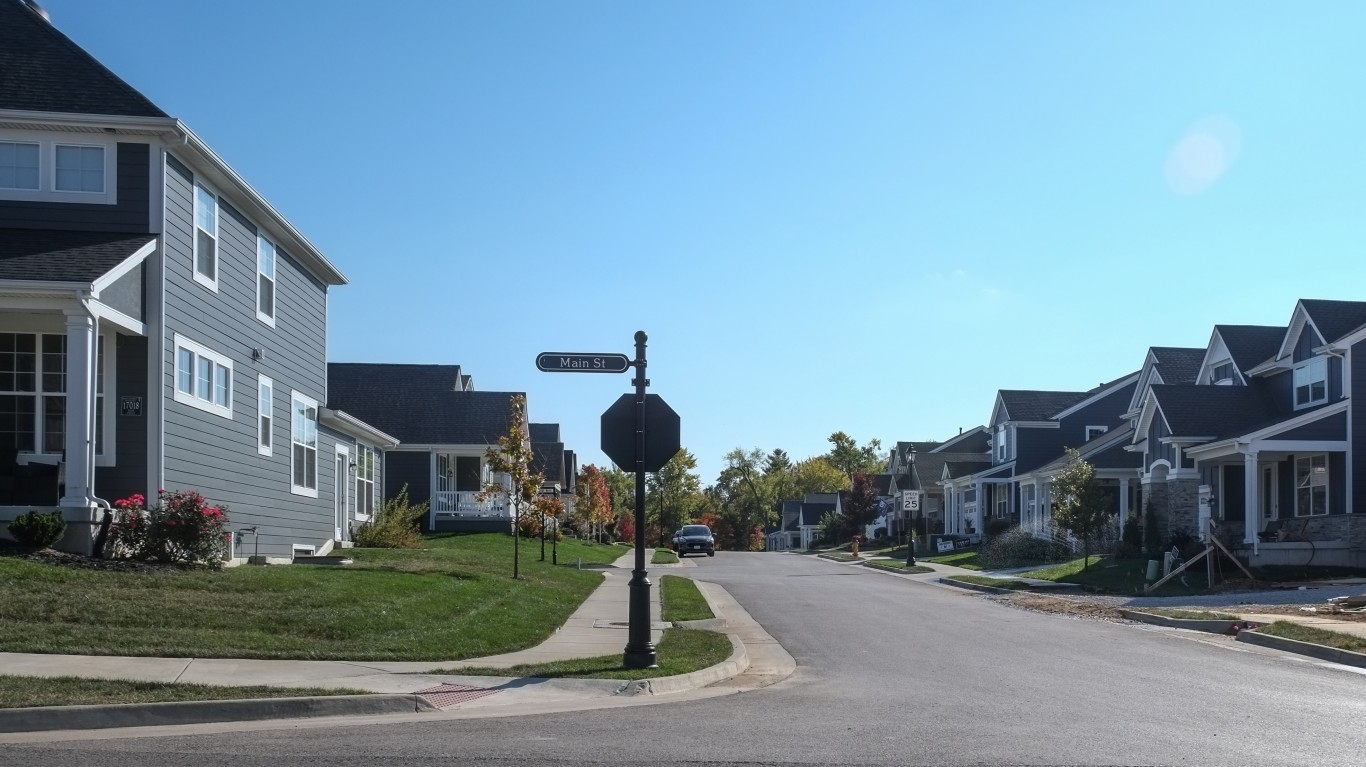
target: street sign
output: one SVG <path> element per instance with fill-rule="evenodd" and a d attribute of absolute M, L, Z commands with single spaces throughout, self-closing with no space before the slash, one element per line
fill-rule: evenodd
<path fill-rule="evenodd" d="M 903 511 L 916 512 L 920 510 L 921 491 L 913 491 L 903 491 L 902 502 L 903 500 Z"/>
<path fill-rule="evenodd" d="M 645 406 L 645 432 L 646 440 L 644 466 L 645 472 L 658 472 L 681 448 L 680 416 L 658 395 L 647 394 Z M 622 471 L 636 471 L 636 394 L 624 394 L 601 416 L 601 449 Z"/>
<path fill-rule="evenodd" d="M 620 354 L 608 354 L 545 352 L 538 355 L 536 359 L 537 368 L 544 372 L 616 373 L 622 373 L 629 369 L 630 361 L 627 356 Z"/>

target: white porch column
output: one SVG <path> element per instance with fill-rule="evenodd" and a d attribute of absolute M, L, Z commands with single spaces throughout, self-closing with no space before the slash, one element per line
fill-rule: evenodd
<path fill-rule="evenodd" d="M 1122 539 L 1125 523 L 1129 515 L 1130 480 L 1122 477 L 1119 481 L 1119 533 Z"/>
<path fill-rule="evenodd" d="M 984 531 L 986 515 L 984 507 L 986 502 L 984 493 L 985 485 L 983 481 L 979 480 L 975 482 L 975 494 L 976 500 L 974 516 L 976 534 L 980 536 L 984 535 Z"/>
<path fill-rule="evenodd" d="M 96 345 L 94 319 L 85 312 L 78 309 L 66 314 L 67 362 L 66 388 L 65 461 L 65 492 L 58 504 L 65 508 L 93 508 L 94 426 L 94 364 Z"/>
<path fill-rule="evenodd" d="M 1252 544 L 1254 555 L 1258 553 L 1258 526 L 1260 505 L 1259 492 L 1260 484 L 1258 480 L 1258 451 L 1249 448 L 1244 457 L 1245 469 L 1245 507 L 1244 511 L 1245 531 L 1244 542 Z"/>

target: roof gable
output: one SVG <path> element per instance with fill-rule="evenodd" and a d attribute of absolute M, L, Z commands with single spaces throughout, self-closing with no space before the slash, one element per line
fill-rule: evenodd
<path fill-rule="evenodd" d="M 994 416 L 991 425 L 995 426 L 1002 421 L 1031 422 L 1046 421 L 1058 413 L 1085 399 L 1101 387 L 1091 392 L 1044 391 L 1030 390 L 999 390 L 997 413 L 1005 413 L 1007 417 L 999 420 Z"/>
<path fill-rule="evenodd" d="M 328 406 L 349 412 L 409 445 L 493 445 L 509 431 L 511 402 L 518 392 L 456 391 L 456 366 L 367 363 L 328 363 Z"/>
<path fill-rule="evenodd" d="M 165 118 L 165 113 L 35 12 L 17 0 L 4 0 L 0 5 L 0 109 L 43 112 Z"/>

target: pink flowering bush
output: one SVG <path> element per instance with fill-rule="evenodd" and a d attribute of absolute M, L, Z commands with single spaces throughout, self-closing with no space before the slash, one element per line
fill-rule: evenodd
<path fill-rule="evenodd" d="M 220 568 L 229 551 L 230 537 L 226 507 L 210 505 L 202 495 L 194 491 L 170 492 L 161 489 L 157 505 L 149 510 L 144 496 L 137 494 L 115 502 L 116 518 L 110 529 L 110 542 L 115 552 L 137 559 L 187 563 L 199 563 Z"/>

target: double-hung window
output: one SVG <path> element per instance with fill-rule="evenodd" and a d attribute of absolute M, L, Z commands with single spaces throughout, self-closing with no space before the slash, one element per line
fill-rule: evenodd
<path fill-rule="evenodd" d="M 317 470 L 318 440 L 318 402 L 295 391 L 292 395 L 292 483 L 291 490 L 294 494 L 317 497 L 318 493 Z"/>
<path fill-rule="evenodd" d="M 1328 513 L 1328 484 L 1329 474 L 1326 454 L 1310 456 L 1298 457 L 1295 462 L 1296 503 L 1295 516 L 1307 516 L 1324 515 Z"/>
<path fill-rule="evenodd" d="M 275 323 L 276 263 L 276 249 L 274 243 L 262 236 L 258 236 L 257 317 L 263 322 L 273 327 Z"/>
<path fill-rule="evenodd" d="M 1014 455 L 1013 434 L 1014 428 L 1008 425 L 1001 425 L 997 429 L 995 444 L 998 463 L 1013 459 Z"/>
<path fill-rule="evenodd" d="M 194 255 L 194 279 L 214 291 L 218 290 L 218 204 L 216 196 L 202 185 L 196 185 L 194 205 L 195 232 Z"/>
<path fill-rule="evenodd" d="M 60 454 L 66 449 L 67 403 L 67 337 L 59 333 L 0 333 L 0 450 L 44 454 Z M 103 341 L 101 337 L 97 346 L 95 411 L 93 415 L 97 454 L 102 456 L 104 434 Z"/>
<path fill-rule="evenodd" d="M 1328 366 L 1326 357 L 1315 357 L 1296 366 L 1293 371 L 1294 405 L 1297 409 L 1321 403 L 1327 401 L 1327 374 Z"/>
<path fill-rule="evenodd" d="M 175 400 L 199 409 L 227 418 L 232 419 L 232 386 L 233 364 L 230 359 L 176 333 L 174 341 L 175 351 Z"/>
<path fill-rule="evenodd" d="M 273 443 L 273 380 L 260 374 L 258 378 L 258 454 L 266 456 L 272 455 Z"/>
<path fill-rule="evenodd" d="M 367 517 L 374 513 L 374 495 L 376 464 L 376 448 L 361 444 L 358 447 L 356 478 L 357 515 Z"/>

